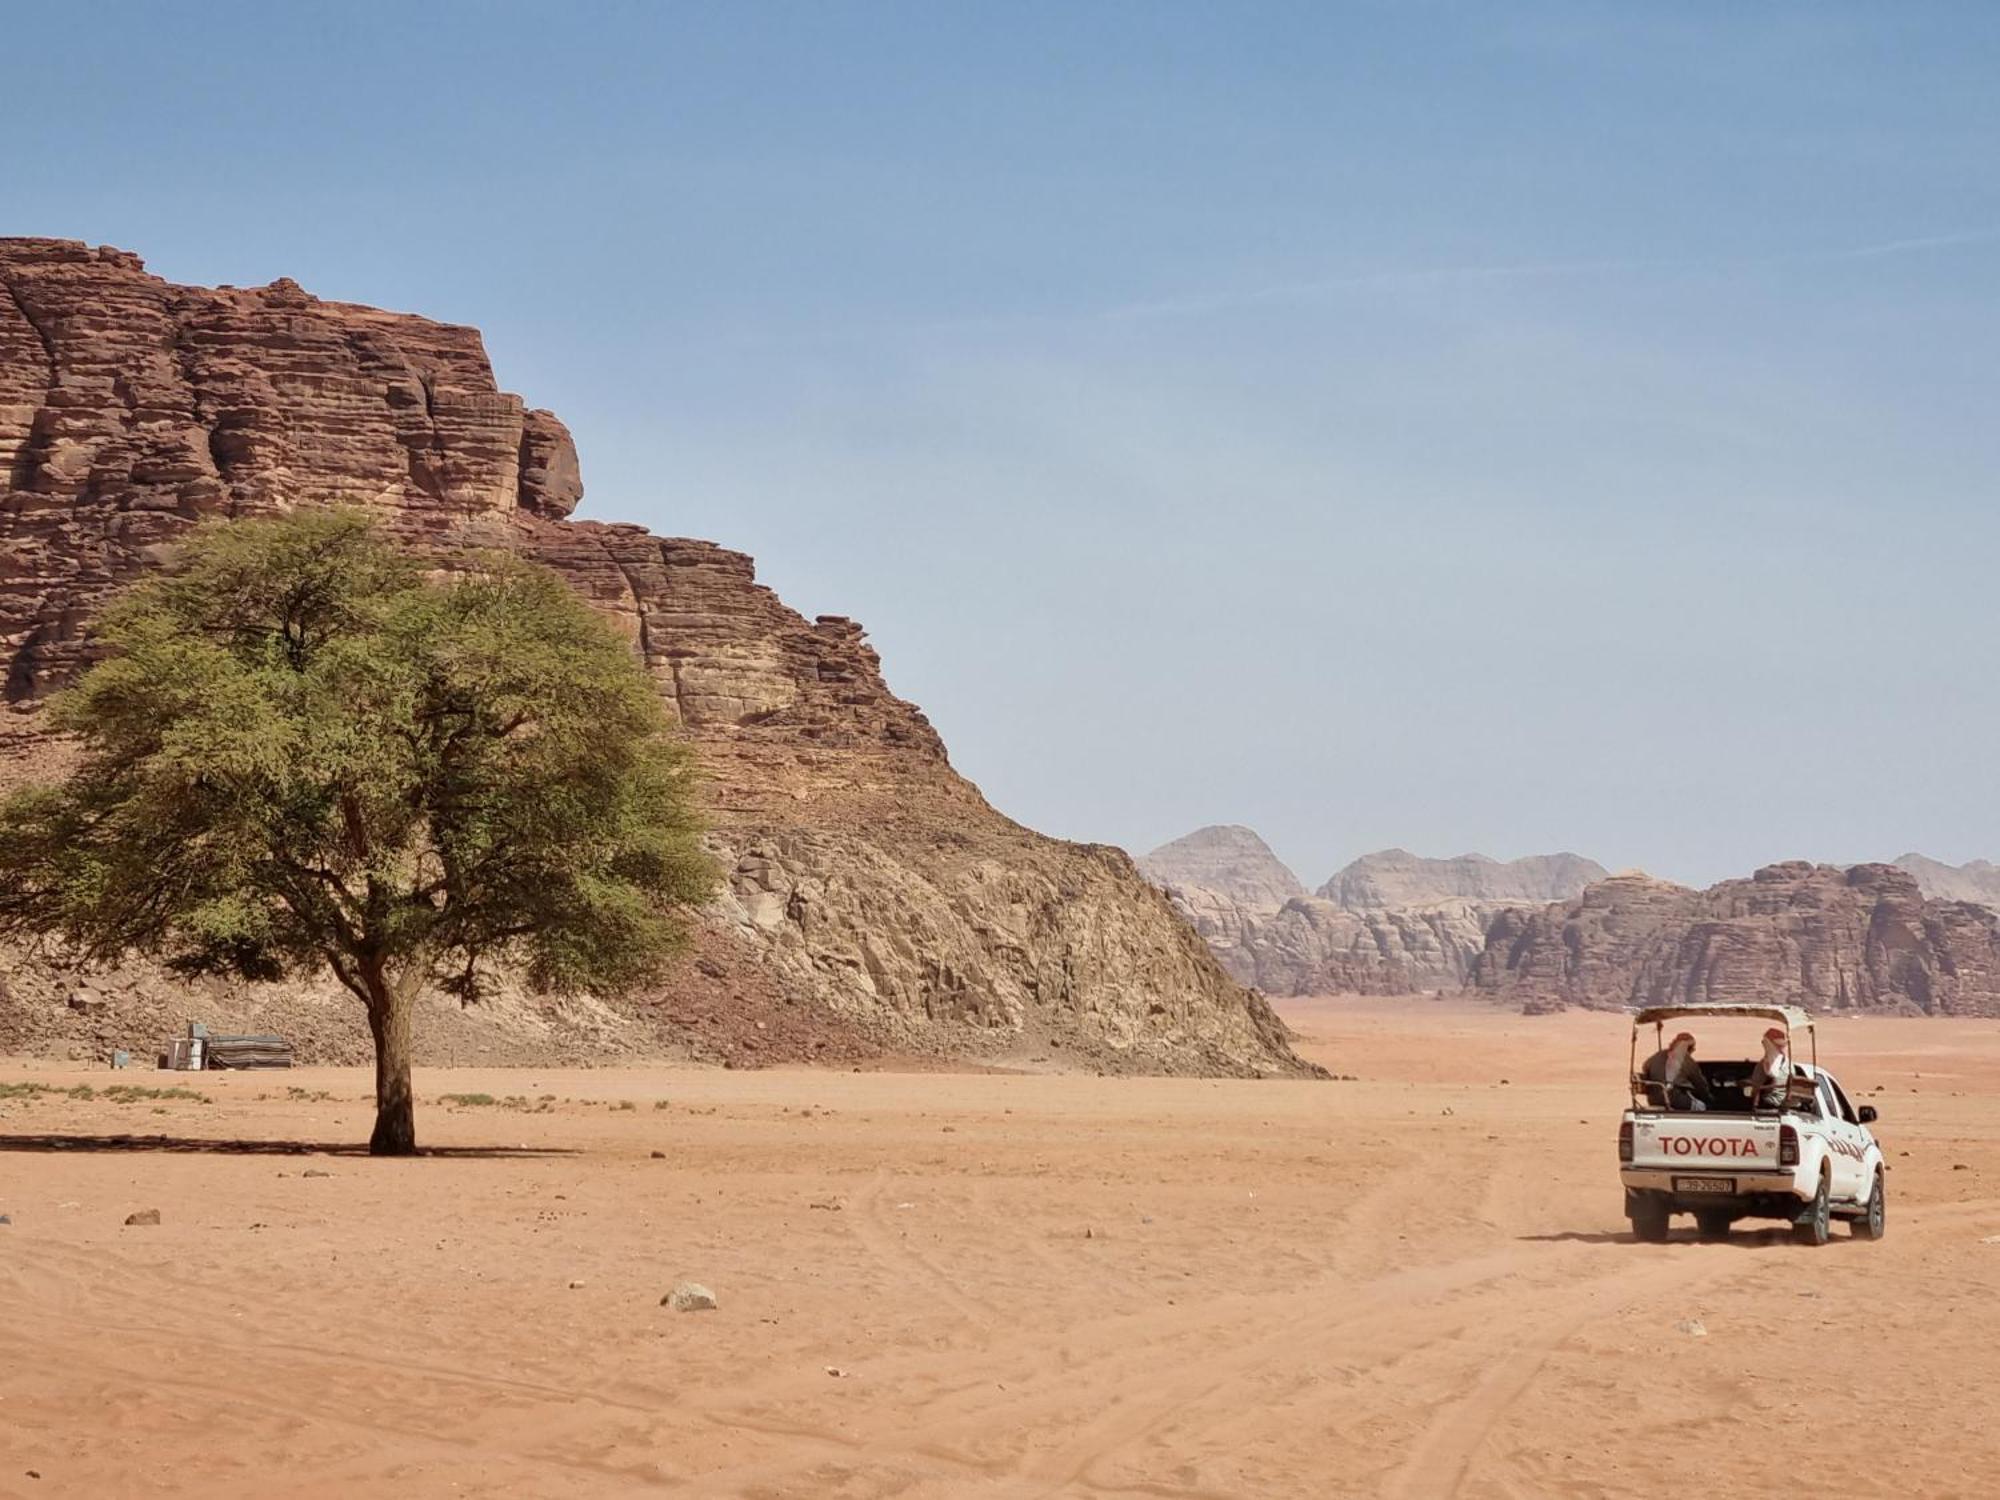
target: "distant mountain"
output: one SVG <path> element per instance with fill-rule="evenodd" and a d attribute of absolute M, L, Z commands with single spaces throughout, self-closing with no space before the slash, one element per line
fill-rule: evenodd
<path fill-rule="evenodd" d="M 1198 887 L 1225 897 L 1247 909 L 1274 913 L 1292 898 L 1306 894 L 1305 886 L 1252 829 L 1238 825 L 1211 825 L 1161 846 L 1137 861 L 1142 872 L 1159 885 Z"/>
<path fill-rule="evenodd" d="M 2000 866 L 1985 860 L 1974 860 L 1956 867 L 1914 852 L 1901 855 L 1893 863 L 1914 876 L 1925 897 L 1930 900 L 1969 901 L 2000 909 Z"/>
<path fill-rule="evenodd" d="M 1485 944 L 1486 929 L 1501 912 L 1571 898 L 1607 873 L 1595 862 L 1570 854 L 1535 856 L 1503 863 L 1478 855 L 1429 860 L 1401 850 L 1383 851 L 1356 859 L 1311 896 L 1259 836 L 1245 827 L 1207 827 L 1154 851 L 1138 862 L 1143 873 L 1163 887 L 1232 976 L 1269 994 L 1363 993 L 1390 994 L 1463 987 Z"/>
<path fill-rule="evenodd" d="M 1568 852 L 1529 856 L 1504 863 L 1480 854 L 1465 854 L 1451 858 L 1425 858 L 1397 848 L 1361 856 L 1322 884 L 1317 894 L 1349 911 L 1394 910 L 1466 901 L 1512 905 L 1539 904 L 1574 898 L 1588 885 L 1605 878 L 1611 873 L 1594 861 Z"/>
<path fill-rule="evenodd" d="M 1305 886 L 1251 829 L 1233 825 L 1208 826 L 1160 847 L 1136 861 L 1141 873 L 1164 891 L 1232 977 L 1243 983 L 1255 983 L 1256 965 L 1247 948 L 1253 928 L 1276 915 L 1289 901 L 1305 896 Z"/>
<path fill-rule="evenodd" d="M 1764 867 L 1751 876 L 1699 891 L 1640 876 L 1620 876 L 1594 884 L 1571 902 L 1505 913 L 1490 926 L 1472 980 L 1478 991 L 1537 1010 L 1574 1006 L 1609 1008 L 1686 1001 L 1789 1003 L 1816 1010 L 2000 1016 L 2000 914 L 1979 904 L 1926 899 L 1914 874 L 1896 865 L 1866 864 L 1844 869 L 1798 861 Z"/>

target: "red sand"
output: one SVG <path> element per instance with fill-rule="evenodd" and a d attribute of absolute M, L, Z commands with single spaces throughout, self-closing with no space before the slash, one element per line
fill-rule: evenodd
<path fill-rule="evenodd" d="M 1313 1084 L 802 1071 L 456 1071 L 419 1077 L 424 1140 L 489 1153 L 401 1162 L 241 1151 L 51 1148 L 48 1137 L 163 1134 L 190 1142 L 356 1142 L 367 1134 L 366 1077 L 357 1070 L 181 1077 L 0 1067 L 0 1082 L 190 1084 L 213 1103 L 0 1099 L 0 1360 L 0 1496 L 230 1496 L 1263 1497 L 1980 1495 L 2000 1486 L 2000 1441 L 1990 1415 L 2000 1340 L 2000 1023 L 1845 1020 L 1824 1028 L 1822 1057 L 1878 1108 L 1892 1172 L 1889 1238 L 1801 1249 L 1774 1232 L 1643 1247 L 1625 1237 L 1612 1147 L 1627 1053 L 1623 1020 L 1585 1014 L 1533 1019 L 1412 999 L 1305 1002 L 1291 1008 L 1314 1057 L 1362 1082 Z M 429 1105 L 442 1092 L 558 1096 L 546 1111 Z M 682 1315 L 658 1302 L 683 1277 L 712 1287 L 720 1309 Z M 154 1206 L 162 1226 L 124 1228 L 127 1213 Z"/>

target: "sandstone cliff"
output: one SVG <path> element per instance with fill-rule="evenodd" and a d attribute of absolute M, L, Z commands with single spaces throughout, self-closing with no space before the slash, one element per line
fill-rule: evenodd
<path fill-rule="evenodd" d="M 1792 861 L 1699 892 L 1641 876 L 1621 876 L 1596 883 L 1570 902 L 1502 914 L 1493 924 L 1472 975 L 1478 991 L 1538 1010 L 1570 1005 L 1605 1008 L 1685 1001 L 1754 1001 L 1798 1004 L 1817 1011 L 1864 1010 L 1940 1014 L 2000 1015 L 2000 916 L 1982 905 L 1925 899 L 1913 875 L 1895 866 L 1865 863 L 1846 870 Z"/>
<path fill-rule="evenodd" d="M 1136 863 L 1144 876 L 1160 887 L 1232 975 L 1246 984 L 1257 984 L 1255 964 L 1246 947 L 1251 934 L 1289 901 L 1306 893 L 1303 885 L 1253 830 L 1235 825 L 1206 827 L 1155 849 Z"/>
<path fill-rule="evenodd" d="M 1474 902 L 1496 908 L 1568 899 L 1610 873 L 1596 862 L 1571 853 L 1527 856 L 1504 863 L 1476 853 L 1447 858 L 1427 858 L 1394 849 L 1361 856 L 1330 878 L 1317 893 L 1349 911 L 1425 908 L 1456 902 Z"/>
<path fill-rule="evenodd" d="M 1599 864 L 1572 854 L 1533 856 L 1505 863 L 1475 854 L 1432 860 L 1394 849 L 1366 855 L 1347 865 L 1310 896 L 1256 834 L 1240 827 L 1210 827 L 1158 848 L 1139 862 L 1143 871 L 1163 887 L 1234 978 L 1267 994 L 1286 996 L 1334 993 L 1393 994 L 1462 987 L 1484 946 L 1486 929 L 1497 914 L 1513 906 L 1570 897 L 1606 873 Z"/>
<path fill-rule="evenodd" d="M 89 620 L 107 595 L 198 519 L 333 502 L 370 507 L 411 544 L 445 558 L 467 547 L 506 547 L 552 565 L 622 625 L 703 758 L 727 885 L 684 972 L 652 1006 L 601 1011 L 607 1044 L 649 1047 L 691 1020 L 713 1025 L 721 1056 L 795 1056 L 835 1037 L 840 1052 L 897 1046 L 1114 1069 L 1301 1072 L 1268 1008 L 1229 981 L 1200 942 L 1119 850 L 1051 841 L 1005 819 L 954 771 L 925 716 L 889 691 L 860 627 L 846 618 L 803 619 L 755 581 L 750 559 L 702 541 L 654 537 L 638 527 L 566 520 L 583 493 L 577 454 L 563 423 L 497 388 L 477 330 L 315 298 L 287 280 L 252 289 L 184 287 L 148 275 L 135 255 L 60 240 L 0 240 L 0 668 L 11 721 L 0 741 L 8 778 L 44 772 L 63 752 L 39 730 L 37 706 L 90 659 Z M 110 993 L 77 1010 L 55 1001 L 77 978 L 15 953 L 0 956 L 0 1047 L 70 1037 L 105 1045 L 132 1014 L 133 1042 L 181 997 L 144 966 L 105 979 Z M 206 992 L 201 1002 L 248 1022 L 279 996 Z M 326 1053 L 359 1036 L 351 1017 L 329 1010 Z"/>

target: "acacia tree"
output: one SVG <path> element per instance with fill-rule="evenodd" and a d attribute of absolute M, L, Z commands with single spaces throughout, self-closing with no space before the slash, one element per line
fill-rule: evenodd
<path fill-rule="evenodd" d="M 685 911 L 707 897 L 715 876 L 698 843 L 690 758 L 631 648 L 553 572 L 504 555 L 458 559 L 448 577 L 430 577 L 358 512 L 313 510 L 278 518 L 210 524 L 192 533 L 167 567 L 113 601 L 98 625 L 106 656 L 52 703 L 53 726 L 81 742 L 81 760 L 64 782 L 20 790 L 0 806 L 0 931 L 47 937 L 86 961 L 148 953 L 182 974 L 229 973 L 261 981 L 327 969 L 365 1005 L 376 1048 L 377 1113 L 370 1152 L 405 1155 L 416 1149 L 410 1076 L 412 1008 L 427 985 L 472 1003 L 505 970 L 540 992 L 619 992 L 652 977 L 685 940 Z"/>

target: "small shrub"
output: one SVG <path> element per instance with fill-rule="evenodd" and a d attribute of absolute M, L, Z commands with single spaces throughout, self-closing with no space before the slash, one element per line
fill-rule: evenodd
<path fill-rule="evenodd" d="M 101 1097 L 108 1101 L 121 1104 L 167 1100 L 184 1100 L 202 1103 L 210 1103 L 209 1096 L 181 1087 L 157 1088 L 139 1085 L 115 1084 L 101 1090 Z M 100 1097 L 100 1091 L 89 1084 L 61 1087 L 32 1081 L 28 1082 L 0 1084 L 0 1099 L 31 1098 L 53 1095 L 84 1102 L 93 1101 Z"/>
<path fill-rule="evenodd" d="M 464 1107 L 473 1107 L 494 1106 L 497 1102 L 492 1094 L 481 1092 L 472 1093 L 448 1093 L 440 1096 L 440 1103 Z"/>

